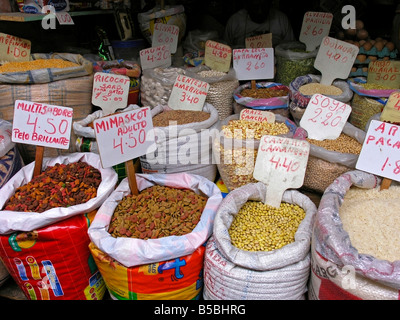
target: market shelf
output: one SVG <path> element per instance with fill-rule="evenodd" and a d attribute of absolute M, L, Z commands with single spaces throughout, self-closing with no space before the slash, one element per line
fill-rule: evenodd
<path fill-rule="evenodd" d="M 24 22 L 38 21 L 43 19 L 42 18 L 46 15 L 44 14 L 36 14 L 17 12 L 13 12 L 9 13 L 0 13 L 0 21 Z M 86 11 L 72 11 L 67 13 L 69 13 L 71 17 L 81 16 L 96 15 L 105 14 L 109 14 L 113 13 L 113 10 L 88 10 Z"/>

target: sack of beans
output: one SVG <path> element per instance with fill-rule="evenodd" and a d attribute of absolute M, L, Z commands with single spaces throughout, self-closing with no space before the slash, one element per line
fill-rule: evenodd
<path fill-rule="evenodd" d="M 90 248 L 95 261 L 105 281 L 112 298 L 117 299 L 143 300 L 147 299 L 164 300 L 177 299 L 181 300 L 198 299 L 202 288 L 202 273 L 205 248 L 204 245 L 211 235 L 216 211 L 222 200 L 221 192 L 215 184 L 203 177 L 184 173 L 178 174 L 136 174 L 137 187 L 139 191 L 138 195 L 132 195 L 127 178 L 123 180 L 99 209 L 88 232 L 92 241 Z"/>
<path fill-rule="evenodd" d="M 314 94 L 321 94 L 344 103 L 350 104 L 350 102 L 353 96 L 353 92 L 346 81 L 340 80 L 336 80 L 332 82 L 332 85 L 324 85 L 320 84 L 321 79 L 320 75 L 307 74 L 307 75 L 300 76 L 293 80 L 289 85 L 290 93 L 290 99 L 289 110 L 295 122 L 299 124 L 301 119 L 310 100 Z"/>
<path fill-rule="evenodd" d="M 252 84 L 249 82 L 241 85 L 233 91 L 234 103 L 234 113 L 240 113 L 242 109 L 248 108 L 258 110 L 269 111 L 276 114 L 279 114 L 285 117 L 289 117 L 289 88 L 283 84 L 268 82 L 256 82 L 256 88 L 252 88 Z"/>
<path fill-rule="evenodd" d="M 400 287 L 400 241 L 399 234 L 400 222 L 396 213 L 400 210 L 398 200 L 400 189 L 399 183 L 394 183 L 387 189 L 380 190 L 381 178 L 363 171 L 353 170 L 342 175 L 333 182 L 326 190 L 321 199 L 315 219 L 312 238 L 311 261 L 312 270 L 310 278 L 308 299 L 313 300 L 398 300 Z"/>
<path fill-rule="evenodd" d="M 342 174 L 355 168 L 366 134 L 366 132 L 354 126 L 347 121 L 341 133 L 338 138 L 334 139 L 317 140 L 306 138 L 310 145 L 310 152 L 307 164 L 303 185 L 303 187 L 322 194 L 329 185 L 338 177 Z"/>
<path fill-rule="evenodd" d="M 264 204 L 267 188 L 265 184 L 259 182 L 248 184 L 232 191 L 224 198 L 219 207 L 215 218 L 213 234 L 206 247 L 204 267 L 204 300 L 305 300 L 310 270 L 310 248 L 313 220 L 317 210 L 316 206 L 308 197 L 296 190 L 288 190 L 284 192 L 279 209 Z"/>
<path fill-rule="evenodd" d="M 201 111 L 185 110 L 173 110 L 166 106 L 158 106 L 152 110 L 152 116 L 156 146 L 157 148 L 154 152 L 146 154 L 140 157 L 141 168 L 143 173 L 183 173 L 183 172 L 200 175 L 212 181 L 216 180 L 217 166 L 212 160 L 212 131 L 219 122 L 218 112 L 211 104 L 205 103 Z"/>

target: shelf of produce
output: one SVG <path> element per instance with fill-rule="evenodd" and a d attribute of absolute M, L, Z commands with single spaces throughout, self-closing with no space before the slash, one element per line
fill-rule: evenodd
<path fill-rule="evenodd" d="M 42 19 L 45 15 L 46 14 L 36 14 L 17 12 L 13 12 L 9 13 L 0 13 L 0 21 L 24 22 L 38 21 Z M 113 13 L 113 10 L 89 10 L 85 11 L 73 11 L 69 12 L 69 13 L 71 17 L 84 16 L 92 15 L 109 14 Z"/>

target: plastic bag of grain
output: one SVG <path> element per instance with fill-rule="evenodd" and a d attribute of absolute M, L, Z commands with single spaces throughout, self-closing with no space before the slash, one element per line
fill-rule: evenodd
<path fill-rule="evenodd" d="M 181 173 L 185 172 L 202 176 L 212 181 L 216 179 L 217 167 L 212 158 L 212 131 L 219 123 L 218 111 L 210 103 L 205 103 L 202 110 L 203 113 L 208 113 L 209 117 L 201 122 L 196 119 L 192 122 L 179 125 L 175 124 L 171 124 L 166 126 L 154 126 L 154 121 L 153 123 L 156 145 L 157 149 L 154 152 L 146 154 L 140 157 L 141 168 L 143 173 Z M 151 110 L 153 118 L 165 112 L 171 111 L 170 107 L 161 105 Z"/>
<path fill-rule="evenodd" d="M 310 272 L 310 248 L 313 220 L 317 210 L 316 206 L 308 197 L 296 190 L 288 190 L 283 193 L 282 202 L 297 205 L 305 211 L 305 216 L 298 226 L 293 241 L 275 250 L 265 251 L 250 251 L 237 248 L 233 245 L 229 230 L 236 216 L 245 203 L 249 201 L 265 201 L 267 187 L 262 183 L 251 183 L 230 192 L 224 199 L 218 209 L 215 219 L 212 238 L 207 243 L 204 266 L 204 299 L 213 300 L 303 300 L 307 291 L 307 284 Z"/>
<path fill-rule="evenodd" d="M 399 238 L 399 219 L 395 213 L 399 211 L 398 200 L 400 190 L 399 185 L 392 182 L 392 186 L 388 189 L 380 191 L 381 178 L 363 171 L 353 170 L 342 175 L 333 182 L 324 192 L 316 216 L 313 231 L 311 255 L 312 269 L 309 286 L 309 300 L 398 300 L 400 287 Z"/>
<path fill-rule="evenodd" d="M 314 63 L 318 52 L 318 48 L 311 52 L 307 52 L 305 44 L 300 42 L 287 42 L 277 45 L 275 49 L 276 66 L 276 70 L 275 81 L 283 84 L 289 86 L 292 81 L 298 77 L 308 74 L 313 74 L 317 71 L 314 67 Z"/>
<path fill-rule="evenodd" d="M 298 125 L 313 94 L 319 93 L 344 103 L 349 103 L 353 96 L 353 92 L 347 82 L 342 80 L 336 80 L 329 86 L 320 85 L 321 77 L 318 75 L 309 74 L 300 76 L 293 80 L 289 85 L 290 93 L 289 111 L 295 121 Z"/>
<path fill-rule="evenodd" d="M 303 183 L 303 187 L 321 193 L 338 177 L 342 174 L 355 168 L 362 145 L 366 136 L 366 132 L 354 126 L 347 121 L 341 134 L 337 139 L 329 140 L 328 139 L 320 141 L 316 140 L 308 140 L 310 143 L 310 152 Z"/>

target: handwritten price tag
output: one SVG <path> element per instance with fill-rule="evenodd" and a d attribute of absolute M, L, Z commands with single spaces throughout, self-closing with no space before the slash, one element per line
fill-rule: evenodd
<path fill-rule="evenodd" d="M 272 33 L 268 33 L 268 34 L 259 35 L 251 37 L 246 38 L 245 41 L 245 47 L 248 48 L 272 48 Z"/>
<path fill-rule="evenodd" d="M 400 88 L 400 61 L 373 61 L 369 63 L 368 70 L 367 83 L 372 83 L 381 85 L 387 87 L 396 89 Z"/>
<path fill-rule="evenodd" d="M 176 53 L 178 40 L 179 32 L 179 27 L 174 25 L 170 25 L 161 23 L 155 23 L 154 25 L 154 29 L 152 39 L 152 47 L 155 47 L 165 45 L 169 46 L 171 54 Z"/>
<path fill-rule="evenodd" d="M 274 48 L 257 48 L 253 49 L 233 49 L 233 66 L 237 76 L 238 80 L 249 80 L 268 79 L 272 79 L 274 76 Z"/>
<path fill-rule="evenodd" d="M 31 47 L 31 41 L 27 40 L 10 35 L 4 33 L 0 33 L 0 61 L 29 61 L 30 57 Z"/>
<path fill-rule="evenodd" d="M 93 84 L 92 99 L 92 104 L 93 104 L 102 108 L 104 115 L 110 114 L 114 112 L 120 108 L 125 108 L 127 105 L 130 81 L 129 77 L 123 75 L 111 74 L 107 73 L 97 72 L 94 76 Z"/>
<path fill-rule="evenodd" d="M 100 156 L 103 168 L 107 168 L 120 163 L 128 161 L 148 153 L 154 152 L 156 148 L 154 137 L 153 125 L 152 121 L 151 112 L 149 107 L 143 107 L 134 110 L 118 113 L 97 119 L 93 123 Z"/>
<path fill-rule="evenodd" d="M 275 121 L 275 114 L 269 111 L 266 111 L 251 109 L 246 108 L 246 109 L 241 110 L 240 115 L 240 119 L 242 120 L 246 120 L 262 122 L 265 121 L 270 123 L 274 123 Z"/>
<path fill-rule="evenodd" d="M 331 13 L 319 12 L 307 12 L 304 14 L 302 26 L 300 33 L 299 40 L 305 44 L 306 44 L 306 50 L 311 51 L 315 50 L 321 43 L 322 39 L 326 36 L 328 36 L 331 27 L 333 16 Z"/>
<path fill-rule="evenodd" d="M 65 149 L 69 148 L 73 114 L 73 109 L 68 107 L 57 106 L 21 100 L 15 100 L 12 136 L 12 141 L 16 143 L 21 143 L 54 148 Z"/>
<path fill-rule="evenodd" d="M 310 146 L 308 141 L 274 136 L 266 135 L 261 138 L 253 174 L 254 178 L 266 184 L 267 188 L 265 203 L 277 208 L 280 206 L 284 191 L 289 188 L 300 188 L 303 184 L 309 153 Z"/>
<path fill-rule="evenodd" d="M 202 111 L 205 101 L 210 85 L 206 82 L 185 76 L 181 75 L 178 75 L 173 86 L 170 97 L 168 102 L 168 106 L 172 109 L 179 110 L 193 110 Z"/>
<path fill-rule="evenodd" d="M 376 120 L 371 120 L 356 166 L 357 169 L 393 180 L 400 181 L 400 156 L 399 152 L 400 146 L 400 127 L 396 125 Z"/>
<path fill-rule="evenodd" d="M 349 76 L 352 67 L 359 51 L 358 47 L 352 44 L 326 36 L 323 38 L 314 63 L 314 67 L 320 71 L 322 75 L 320 84 L 331 85 L 336 78 L 345 79 Z"/>
<path fill-rule="evenodd" d="M 74 21 L 73 21 L 71 16 L 68 12 L 62 11 L 64 12 L 56 12 L 55 14 L 60 25 L 74 25 Z"/>
<path fill-rule="evenodd" d="M 142 70 L 155 68 L 158 67 L 167 67 L 171 66 L 171 53 L 169 45 L 160 45 L 162 46 L 153 47 L 141 50 L 139 53 L 140 55 L 140 59 Z"/>
<path fill-rule="evenodd" d="M 207 40 L 205 44 L 205 50 L 204 63 L 209 67 L 214 70 L 224 72 L 228 72 L 230 68 L 232 55 L 232 50 L 230 46 L 210 40 Z"/>
<path fill-rule="evenodd" d="M 400 123 L 400 92 L 394 91 L 389 97 L 384 107 L 380 117 L 380 120 L 394 123 Z"/>
<path fill-rule="evenodd" d="M 326 96 L 319 94 L 314 94 L 310 100 L 300 121 L 300 126 L 306 130 L 307 130 L 309 139 L 323 140 L 328 139 L 335 139 L 339 137 L 348 118 L 352 110 L 351 106 Z"/>

